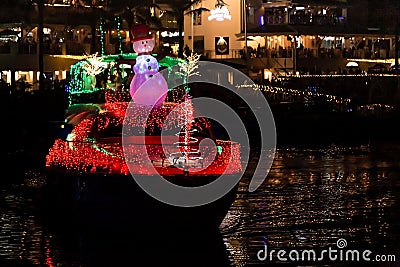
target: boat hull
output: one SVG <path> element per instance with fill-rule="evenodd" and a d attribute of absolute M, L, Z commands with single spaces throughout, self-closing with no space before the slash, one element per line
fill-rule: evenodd
<path fill-rule="evenodd" d="M 224 196 L 213 202 L 199 207 L 177 207 L 163 203 L 155 199 L 142 190 L 130 175 L 121 175 L 79 174 L 48 169 L 46 187 L 46 203 L 51 212 L 58 212 L 57 217 L 64 223 L 89 229 L 124 229 L 137 230 L 150 228 L 155 229 L 160 227 L 172 230 L 183 231 L 191 231 L 197 227 L 214 229 L 218 228 L 236 197 L 237 185 Z M 187 185 L 196 186 L 209 182 L 219 177 L 206 176 L 200 177 L 173 176 L 174 183 L 182 182 Z M 196 180 L 202 182 L 196 184 Z"/>

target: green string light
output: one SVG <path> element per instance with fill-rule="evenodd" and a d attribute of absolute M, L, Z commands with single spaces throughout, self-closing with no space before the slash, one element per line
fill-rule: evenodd
<path fill-rule="evenodd" d="M 118 41 L 119 49 L 118 47 L 119 54 L 122 54 L 123 53 L 122 48 L 122 38 L 120 33 L 121 29 L 121 20 L 120 16 L 116 16 L 118 17 L 115 17 L 116 25 L 117 23 L 117 29 Z"/>
<path fill-rule="evenodd" d="M 68 90 L 69 105 L 80 103 L 81 99 L 86 100 L 93 99 L 89 97 L 94 94 L 98 94 L 105 89 L 103 88 L 90 87 L 85 83 L 90 75 L 86 72 L 85 67 L 86 60 L 82 60 L 70 66 L 70 79 L 69 83 Z M 137 58 L 137 53 L 125 53 L 127 54 L 111 55 L 103 56 L 101 59 L 102 62 L 106 62 L 110 63 L 109 67 L 109 73 L 114 73 L 115 63 L 117 59 L 121 58 L 133 60 Z M 168 72 L 168 77 L 175 77 L 176 74 L 172 67 L 184 61 L 180 59 L 166 56 L 159 61 L 159 65 L 163 67 L 167 67 L 169 71 Z M 124 76 L 125 70 L 123 64 L 122 67 L 122 73 Z"/>
<path fill-rule="evenodd" d="M 104 40 L 105 36 L 104 27 L 104 23 L 105 23 L 103 18 L 101 18 L 100 21 L 100 38 L 101 50 L 101 54 L 102 56 L 105 55 L 105 47 Z"/>
<path fill-rule="evenodd" d="M 85 75 L 83 67 L 83 61 L 80 61 L 71 66 L 70 73 L 71 78 L 69 90 L 69 104 L 73 103 L 72 102 L 72 98 L 71 98 L 73 94 L 80 93 L 84 88 L 84 81 Z"/>

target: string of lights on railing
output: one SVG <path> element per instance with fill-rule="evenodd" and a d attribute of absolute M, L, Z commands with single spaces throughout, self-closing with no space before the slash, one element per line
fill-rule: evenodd
<path fill-rule="evenodd" d="M 242 84 L 240 85 L 236 85 L 236 88 L 241 89 L 245 89 L 243 88 L 254 90 L 258 90 L 265 93 L 279 94 L 294 97 L 318 97 L 324 100 L 329 103 L 338 104 L 350 104 L 352 99 L 337 96 L 333 95 L 325 94 L 313 91 L 305 91 L 293 89 L 267 85 L 247 84 Z"/>
<path fill-rule="evenodd" d="M 394 106 L 385 104 L 370 104 L 366 105 L 362 105 L 357 108 L 361 111 L 372 111 L 370 112 L 380 111 L 389 112 L 394 110 L 395 108 Z"/>
<path fill-rule="evenodd" d="M 395 76 L 394 77 L 398 76 L 396 74 L 384 73 L 361 73 L 359 74 L 305 74 L 289 76 L 290 77 L 309 78 L 317 78 L 336 77 L 334 78 L 343 77 L 379 77 L 384 76 L 391 77 Z M 287 77 L 283 76 L 285 77 L 279 77 L 278 80 L 283 80 L 287 78 Z"/>

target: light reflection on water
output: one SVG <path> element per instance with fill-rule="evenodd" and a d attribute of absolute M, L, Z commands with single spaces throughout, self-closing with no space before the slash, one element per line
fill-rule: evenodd
<path fill-rule="evenodd" d="M 320 149 L 287 148 L 278 150 L 268 178 L 255 193 L 247 193 L 248 181 L 242 181 L 237 198 L 221 227 L 225 243 L 236 266 L 242 266 L 259 263 L 256 253 L 266 245 L 269 251 L 273 249 L 284 249 L 289 250 L 299 248 L 320 248 L 336 247 L 336 241 L 340 238 L 346 238 L 349 248 L 363 248 L 395 254 L 400 258 L 400 217 L 399 213 L 400 189 L 400 164 L 397 147 L 389 146 L 372 146 L 344 147 L 333 145 Z"/>
<path fill-rule="evenodd" d="M 16 264 L 20 261 L 30 263 L 34 265 L 42 265 L 43 261 L 43 243 L 47 239 L 40 224 L 32 213 L 33 208 L 32 199 L 26 198 L 20 195 L 16 188 L 9 188 L 5 190 L 2 190 L 1 195 L 2 197 L 0 207 L 1 207 L 0 226 L 0 265 L 3 262 L 13 262 Z"/>
<path fill-rule="evenodd" d="M 338 238 L 346 238 L 349 248 L 363 248 L 395 254 L 400 258 L 400 213 L 400 148 L 391 144 L 380 145 L 346 146 L 329 145 L 323 148 L 306 148 L 294 147 L 278 149 L 270 174 L 262 186 L 254 193 L 247 192 L 248 179 L 241 182 L 237 198 L 221 226 L 222 236 L 233 266 L 245 266 L 259 263 L 256 254 L 266 244 L 269 249 L 322 248 L 335 245 Z M 37 215 L 38 210 L 34 203 L 35 193 L 43 185 L 44 177 L 40 172 L 30 171 L 23 182 L 11 185 L 4 186 L 0 193 L 0 266 L 20 266 L 25 263 L 29 266 L 91 266 L 85 251 L 80 245 L 80 240 L 73 240 L 66 246 L 60 239 L 65 238 L 56 233 L 49 231 Z M 98 252 L 92 258 L 97 258 Z"/>

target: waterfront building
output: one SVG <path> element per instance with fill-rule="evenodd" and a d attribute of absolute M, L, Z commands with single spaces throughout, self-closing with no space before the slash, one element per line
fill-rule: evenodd
<path fill-rule="evenodd" d="M 204 0 L 200 5 L 211 10 L 194 16 L 186 16 L 185 25 L 185 42 L 193 50 L 204 55 L 213 60 L 225 60 L 240 62 L 249 66 L 249 74 L 259 78 L 271 76 L 271 74 L 314 73 L 337 73 L 345 70 L 349 59 L 353 59 L 359 62 L 361 69 L 366 69 L 379 61 L 389 65 L 395 56 L 395 39 L 393 19 L 397 17 L 398 8 L 387 8 L 396 4 L 390 0 L 382 2 L 355 0 L 324 0 L 320 1 L 298 0 L 269 0 L 251 1 L 233 0 L 223 2 L 219 0 Z M 231 16 L 224 19 L 224 13 L 219 6 L 224 6 Z M 379 8 L 383 10 L 391 10 L 384 20 Z M 216 9 L 220 14 L 210 17 L 210 12 L 216 13 Z M 247 40 L 247 54 L 244 50 Z M 215 18 L 220 15 L 220 19 Z"/>
<path fill-rule="evenodd" d="M 128 17 L 134 14 L 135 9 L 122 11 L 124 7 L 107 6 L 109 1 L 101 0 L 90 1 L 44 0 L 44 12 L 43 16 L 44 24 L 43 57 L 45 78 L 49 80 L 62 80 L 68 78 L 70 66 L 86 56 L 96 53 L 100 54 L 118 54 L 122 52 L 133 52 L 129 32 L 130 24 L 136 19 Z M 38 89 L 39 71 L 39 46 L 38 34 L 39 14 L 37 4 L 29 1 L 17 0 L 12 3 L 8 1 L 0 2 L 0 77 L 15 88 L 20 80 L 32 85 L 31 89 Z M 161 9 L 150 10 L 151 14 L 159 18 L 162 27 L 153 26 L 151 30 L 156 41 L 156 49 L 160 46 L 170 48 L 172 53 L 177 52 L 178 47 L 176 19 L 171 12 L 164 12 L 169 8 L 164 4 L 160 4 Z"/>
<path fill-rule="evenodd" d="M 99 8 L 91 8 L 83 6 L 76 8 L 66 3 L 53 1 L 49 1 L 49 4 L 45 4 L 44 12 L 43 47 L 44 74 L 46 78 L 52 80 L 57 79 L 59 80 L 66 79 L 70 66 L 87 54 L 91 53 L 91 26 L 92 22 L 99 14 Z M 2 79 L 10 84 L 14 84 L 18 81 L 23 81 L 33 85 L 32 90 L 38 87 L 39 72 L 38 65 L 39 57 L 38 32 L 38 25 L 39 17 L 37 5 L 23 1 L 16 1 L 16 3 L 1 3 L 0 36 L 0 68 Z"/>
<path fill-rule="evenodd" d="M 185 11 L 183 32 L 185 51 L 192 50 L 211 60 L 219 60 L 244 70 L 255 79 L 270 78 L 274 75 L 323 73 L 328 74 L 344 72 L 349 60 L 357 61 L 361 69 L 366 70 L 378 62 L 387 67 L 394 63 L 395 51 L 395 28 L 399 10 L 397 1 L 391 0 L 323 0 L 319 1 L 301 0 L 205 0 Z M 96 52 L 100 54 L 116 54 L 122 52 L 132 52 L 129 33 L 129 14 L 134 21 L 135 9 L 140 7 L 133 7 L 125 14 L 111 9 L 107 0 L 98 0 L 92 1 L 44 0 L 44 71 L 47 77 L 61 80 L 67 78 L 69 67 L 86 55 L 90 55 Z M 7 82 L 13 84 L 19 79 L 37 85 L 38 75 L 38 10 L 37 5 L 24 0 L 0 2 L 0 67 L 1 77 Z M 156 43 L 155 53 L 178 53 L 180 29 L 178 23 L 179 17 L 175 11 L 179 1 L 157 0 L 149 2 L 158 5 L 149 10 L 150 14 L 158 19 L 159 23 L 150 27 Z"/>

